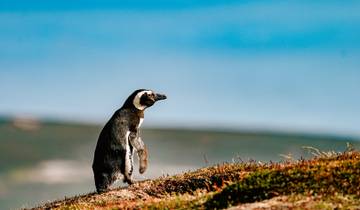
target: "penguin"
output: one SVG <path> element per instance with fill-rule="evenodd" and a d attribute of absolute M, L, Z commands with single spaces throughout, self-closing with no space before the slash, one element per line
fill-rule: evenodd
<path fill-rule="evenodd" d="M 108 191 L 111 185 L 122 176 L 123 178 L 123 182 L 130 185 L 135 182 L 132 178 L 133 166 L 133 152 L 136 151 L 139 159 L 139 173 L 144 173 L 147 168 L 147 150 L 140 136 L 139 130 L 144 118 L 144 112 L 146 108 L 153 106 L 156 102 L 167 98 L 165 95 L 156 93 L 154 91 L 145 89 L 140 89 L 133 92 L 126 100 L 122 107 L 116 111 L 105 125 L 100 133 L 95 150 L 93 162 L 92 166 L 97 193 L 100 193 Z"/>

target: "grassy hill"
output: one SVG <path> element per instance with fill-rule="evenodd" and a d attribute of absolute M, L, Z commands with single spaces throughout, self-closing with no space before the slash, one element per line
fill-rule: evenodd
<path fill-rule="evenodd" d="M 221 209 L 225 208 L 238 209 L 252 209 L 256 208 L 281 209 L 360 209 L 360 152 L 350 148 L 343 153 L 329 152 L 323 152 L 310 148 L 314 155 L 312 159 L 306 160 L 302 159 L 296 160 L 290 158 L 285 161 L 273 163 L 264 163 L 252 161 L 221 164 L 178 175 L 162 177 L 157 179 L 141 181 L 127 188 L 118 188 L 100 195 L 93 193 L 69 198 L 45 204 L 36 209 L 44 209 L 50 208 L 59 209 L 163 209 Z"/>

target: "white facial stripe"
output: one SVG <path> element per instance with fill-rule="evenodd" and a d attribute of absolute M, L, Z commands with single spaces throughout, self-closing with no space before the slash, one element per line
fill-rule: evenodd
<path fill-rule="evenodd" d="M 140 100 L 143 95 L 143 94 L 148 93 L 146 94 L 150 94 L 153 92 L 151 91 L 142 91 L 138 93 L 137 94 L 134 99 L 133 102 L 133 103 L 136 108 L 140 110 L 144 110 L 146 107 L 145 105 L 141 105 L 140 102 Z"/>
<path fill-rule="evenodd" d="M 139 125 L 138 123 L 138 128 L 140 128 L 144 120 L 144 118 L 140 118 Z"/>

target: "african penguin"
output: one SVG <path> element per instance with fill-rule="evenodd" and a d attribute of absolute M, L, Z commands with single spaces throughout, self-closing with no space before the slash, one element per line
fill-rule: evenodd
<path fill-rule="evenodd" d="M 127 99 L 121 108 L 117 110 L 103 128 L 99 136 L 94 155 L 93 166 L 92 164 L 96 188 L 98 193 L 104 192 L 109 190 L 110 185 L 114 183 L 119 177 L 119 175 L 123 174 L 123 181 L 129 184 L 129 185 L 133 183 L 132 177 L 133 167 L 132 157 L 133 155 L 133 150 L 135 149 L 139 158 L 139 173 L 144 173 L 147 167 L 147 150 L 140 136 L 139 129 L 144 118 L 144 110 L 147 108 L 152 106 L 157 101 L 166 99 L 166 95 L 158 94 L 150 90 L 140 89 L 132 93 Z"/>

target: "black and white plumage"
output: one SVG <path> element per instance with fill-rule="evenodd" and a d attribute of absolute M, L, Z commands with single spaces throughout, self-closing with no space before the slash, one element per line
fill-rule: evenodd
<path fill-rule="evenodd" d="M 100 133 L 96 147 L 92 166 L 94 175 L 96 189 L 98 193 L 109 190 L 110 185 L 114 183 L 119 177 L 119 175 L 123 175 L 123 181 L 129 184 L 133 183 L 132 177 L 133 165 L 132 158 L 134 149 L 136 150 L 139 158 L 139 172 L 144 173 L 147 167 L 147 150 L 140 136 L 139 129 L 144 118 L 144 110 L 152 105 L 157 101 L 166 99 L 166 96 L 161 94 L 157 94 L 150 90 L 140 89 L 132 93 L 127 99 L 122 107 L 113 114 Z"/>

